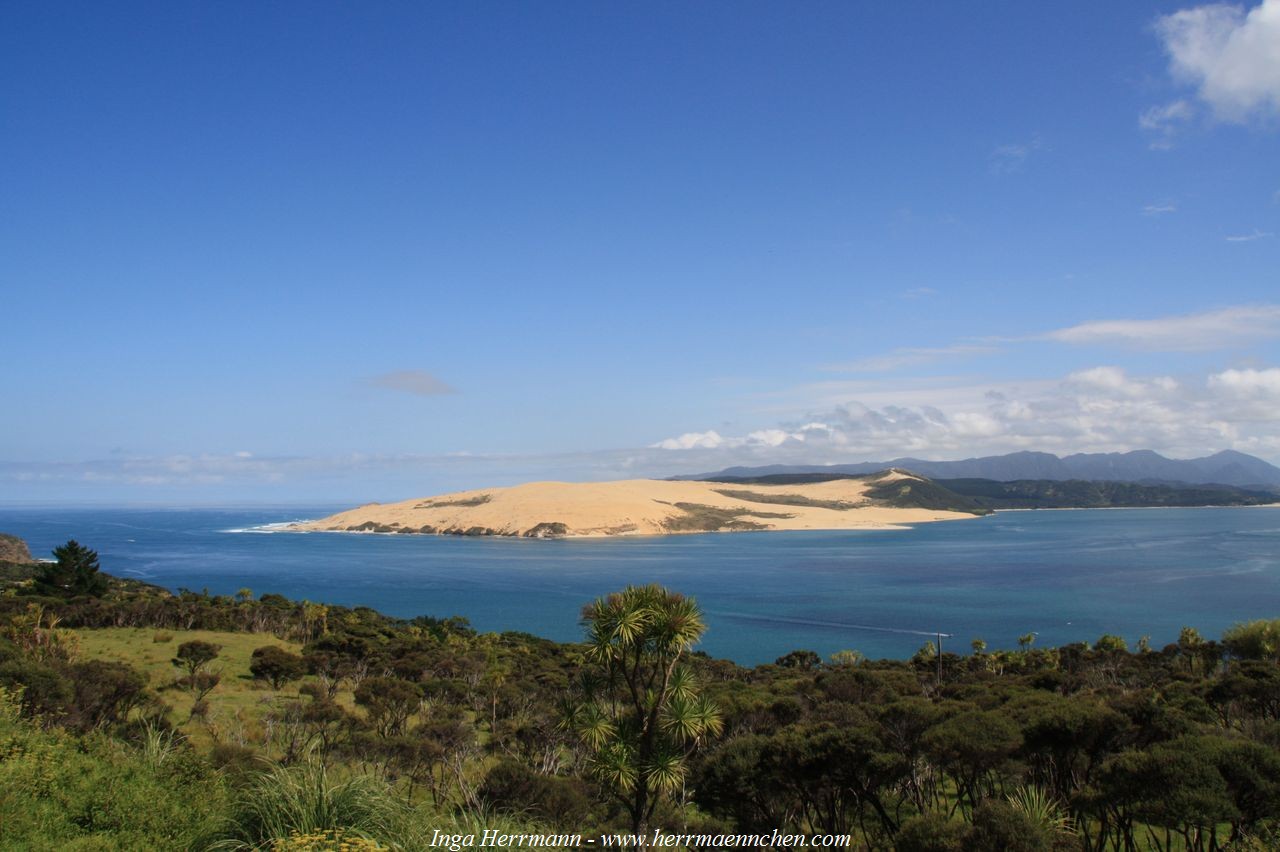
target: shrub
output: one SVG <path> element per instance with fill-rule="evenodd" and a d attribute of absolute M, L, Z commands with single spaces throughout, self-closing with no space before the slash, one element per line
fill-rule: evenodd
<path fill-rule="evenodd" d="M 1247 660 L 1280 661 L 1280 619 L 1267 620 L 1262 619 L 1244 623 L 1236 624 L 1223 634 L 1223 644 L 1233 656 Z"/>
<path fill-rule="evenodd" d="M 929 812 L 911 818 L 903 822 L 895 838 L 894 849 L 898 852 L 961 852 L 964 838 L 967 832 L 967 826 L 962 822 L 949 820 L 943 815 L 933 812 Z"/>
<path fill-rule="evenodd" d="M 154 764 L 140 752 L 98 734 L 78 737 L 61 730 L 42 731 L 32 723 L 18 718 L 13 697 L 0 690 L 0 742 L 6 743 L 6 754 L 0 765 L 0 823 L 4 849 L 90 849 L 115 850 L 191 848 L 215 824 L 226 799 L 219 778 L 204 765 L 192 762 L 188 771 L 176 773 L 162 761 Z"/>
<path fill-rule="evenodd" d="M 590 791 L 581 779 L 545 775 L 517 762 L 506 760 L 490 770 L 479 791 L 480 798 L 500 810 L 512 813 L 527 813 L 552 825 L 583 825 L 590 812 L 592 805 Z"/>
<path fill-rule="evenodd" d="M 51 666 L 21 658 L 16 658 L 0 664 L 0 690 L 8 690 L 11 696 L 21 696 L 15 699 L 23 714 L 28 717 L 43 717 L 51 719 L 61 716 L 74 700 L 74 691 L 71 683 Z"/>
<path fill-rule="evenodd" d="M 407 721 L 422 705 L 422 689 L 416 684 L 394 678 L 375 677 L 364 680 L 354 692 L 355 702 L 366 710 L 369 724 L 382 736 L 389 737 L 403 733 Z"/>
<path fill-rule="evenodd" d="M 202 671 L 194 674 L 180 677 L 176 682 L 177 686 L 187 689 L 193 693 L 194 698 L 197 703 L 203 702 L 206 697 L 221 681 L 220 673 Z"/>
<path fill-rule="evenodd" d="M 975 809 L 972 827 L 963 844 L 964 852 L 1051 852 L 1053 845 L 1053 836 L 1033 818 L 1006 801 L 985 800 Z"/>
<path fill-rule="evenodd" d="M 92 660 L 72 666 L 70 674 L 74 684 L 75 700 L 75 720 L 81 728 L 86 729 L 113 724 L 124 720 L 131 710 L 144 702 L 146 679 L 141 673 L 124 663 Z"/>
<path fill-rule="evenodd" d="M 212 748 L 209 758 L 212 765 L 230 776 L 243 776 L 260 769 L 262 764 L 255 750 L 249 747 L 233 743 L 216 743 Z"/>
<path fill-rule="evenodd" d="M 306 673 L 306 666 L 302 657 L 291 653 L 277 646 L 264 646 L 253 650 L 251 657 L 250 670 L 255 679 L 269 681 L 273 689 L 278 689 L 286 683 L 301 677 Z"/>
<path fill-rule="evenodd" d="M 197 640 L 181 643 L 175 656 L 171 661 L 174 666 L 186 670 L 188 675 L 193 675 L 215 659 L 222 648 L 218 644 Z"/>

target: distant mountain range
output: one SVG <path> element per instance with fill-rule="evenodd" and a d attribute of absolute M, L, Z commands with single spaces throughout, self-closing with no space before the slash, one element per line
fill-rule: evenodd
<path fill-rule="evenodd" d="M 747 479 L 784 474 L 867 474 L 891 468 L 904 469 L 932 479 L 984 479 L 1008 482 L 1020 480 L 1071 480 L 1129 482 L 1157 485 L 1212 484 L 1265 489 L 1280 488 L 1280 468 L 1254 456 L 1229 450 L 1201 458 L 1183 460 L 1169 459 L 1149 449 L 1123 453 L 1076 454 L 1063 457 L 1041 452 L 1023 452 L 953 461 L 933 461 L 908 457 L 884 461 L 834 465 L 774 465 L 755 467 L 730 467 L 718 472 L 672 477 L 681 480 L 702 480 Z"/>

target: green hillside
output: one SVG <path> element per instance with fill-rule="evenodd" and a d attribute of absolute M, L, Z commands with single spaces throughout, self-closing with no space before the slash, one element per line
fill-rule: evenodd
<path fill-rule="evenodd" d="M 704 626 L 697 602 L 658 586 L 628 587 L 583 606 L 584 643 L 555 643 L 525 634 L 478 634 L 461 619 L 394 619 L 377 612 L 243 592 L 233 596 L 168 592 L 107 577 L 102 593 L 35 596 L 32 581 L 12 581 L 0 596 L 0 830 L 5 850 L 440 850 L 436 832 L 480 838 L 485 830 L 538 836 L 540 848 L 585 848 L 616 832 L 680 832 L 670 849 L 718 849 L 727 835 L 837 835 L 834 848 L 894 852 L 1104 852 L 1275 849 L 1280 833 L 1280 619 L 1239 624 L 1214 641 L 1189 628 L 1164 649 L 1112 635 L 1058 648 L 1035 648 L 1035 636 L 973 638 L 966 654 L 944 653 L 927 641 L 911 660 L 868 661 L 851 649 L 826 660 L 802 648 L 748 669 L 696 652 Z"/>
<path fill-rule="evenodd" d="M 1101 508 L 1250 506 L 1280 503 L 1280 495 L 1268 491 L 1249 490 L 1228 486 L 1182 486 L 1152 485 L 1124 482 L 1067 480 L 1021 480 L 1008 482 L 971 478 L 937 480 L 938 484 L 989 509 L 1016 508 Z"/>

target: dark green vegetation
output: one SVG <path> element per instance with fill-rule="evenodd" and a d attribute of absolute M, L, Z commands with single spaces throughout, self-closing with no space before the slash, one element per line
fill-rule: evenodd
<path fill-rule="evenodd" d="M 933 479 L 979 478 L 1003 481 L 1026 480 L 1071 480 L 1135 482 L 1147 484 L 1222 484 L 1261 490 L 1280 489 L 1280 469 L 1256 457 L 1229 450 L 1198 459 L 1168 459 L 1148 449 L 1121 453 L 1075 454 L 1060 458 L 1050 453 L 1025 451 L 1001 455 L 953 461 L 936 461 L 907 457 L 887 461 L 821 466 L 774 465 L 762 467 L 733 467 L 715 473 L 673 477 L 677 479 L 692 479 L 716 481 L 749 481 L 775 475 L 817 475 L 824 478 L 842 475 L 866 475 L 889 468 L 905 469 Z"/>
<path fill-rule="evenodd" d="M 946 479 L 937 483 L 990 509 L 1013 508 L 1084 508 L 1238 506 L 1264 505 L 1280 502 L 1280 495 L 1269 491 L 1249 490 L 1228 486 L 1188 486 L 1150 485 L 1122 482 L 1069 480 L 1023 480 L 1003 482 L 984 479 Z"/>
<path fill-rule="evenodd" d="M 822 508 L 841 511 L 857 508 L 859 504 L 854 502 L 815 499 L 793 494 L 768 494 L 746 490 L 716 489 L 716 493 L 734 499 L 758 503 Z"/>
<path fill-rule="evenodd" d="M 779 474 L 744 478 L 726 477 L 710 480 L 735 484 L 792 485 L 849 479 L 869 482 L 869 487 L 865 490 L 866 505 L 964 512 L 979 515 L 989 514 L 990 510 L 967 497 L 931 480 L 916 478 L 913 473 L 907 478 L 891 478 L 890 474 L 906 472 L 890 470 L 871 474 L 835 474 L 813 473 Z M 763 503 L 780 503 L 836 509 L 853 508 L 857 505 L 838 501 L 811 500 L 797 495 L 766 495 L 748 491 L 718 491 L 726 496 Z"/>
<path fill-rule="evenodd" d="M 865 495 L 872 503 L 897 508 L 918 508 L 947 511 L 966 512 L 977 515 L 989 514 L 989 510 L 933 481 L 914 479 L 903 479 L 878 481 L 883 477 L 870 477 L 874 484 L 865 491 Z"/>
<path fill-rule="evenodd" d="M 278 595 L 177 593 L 108 578 L 102 594 L 41 595 L 30 578 L 8 581 L 0 596 L 0 821 L 5 849 L 426 849 L 433 829 L 598 832 L 660 827 L 691 834 L 729 832 L 848 833 L 854 848 L 980 852 L 988 850 L 1272 849 L 1280 834 L 1280 619 L 1239 625 L 1214 642 L 1186 628 L 1177 642 L 1159 650 L 1106 635 L 1094 643 L 1039 650 L 1028 633 L 1017 651 L 989 651 L 979 639 L 964 657 L 926 646 L 910 661 L 866 661 L 850 650 L 825 661 L 803 649 L 751 670 L 692 651 L 703 627 L 695 603 L 658 586 L 631 588 L 589 604 L 583 612 L 586 643 L 566 646 L 523 634 L 476 634 L 461 619 L 391 619 L 371 610 L 289 601 Z"/>
<path fill-rule="evenodd" d="M 746 519 L 751 518 L 767 519 L 792 517 L 787 514 L 743 509 L 723 508 L 685 502 L 676 502 L 674 506 L 684 512 L 683 515 L 668 519 L 664 523 L 665 528 L 672 532 L 699 532 L 729 530 L 743 531 L 768 529 L 769 525 Z"/>
<path fill-rule="evenodd" d="M 489 503 L 492 498 L 490 494 L 481 494 L 474 497 L 452 500 L 428 500 L 416 505 L 418 509 L 430 508 L 453 507 L 473 507 L 483 505 Z"/>
<path fill-rule="evenodd" d="M 522 532 L 502 530 L 481 526 L 459 527 L 439 527 L 428 525 L 417 527 L 404 526 L 397 522 L 382 524 L 370 520 L 360 524 L 348 526 L 345 531 L 358 532 L 463 536 L 519 536 L 527 538 L 556 538 L 565 536 L 569 530 L 563 522 L 541 522 Z M 449 503 L 436 503 L 431 506 L 452 505 L 475 506 L 489 501 L 487 494 L 483 499 L 477 498 L 471 501 L 457 501 Z"/>
<path fill-rule="evenodd" d="M 985 514 L 996 509 L 1027 508 L 1071 508 L 1252 506 L 1280 503 L 1280 493 L 1262 489 L 1247 489 L 1226 485 L 1150 484 L 1114 481 L 1059 480 L 1044 479 L 1005 481 L 976 478 L 958 478 L 919 481 L 899 480 L 872 487 L 865 493 L 875 504 L 902 508 L 914 507 Z M 786 473 L 749 477 L 718 477 L 712 481 L 739 484 L 761 484 L 774 485 L 805 484 L 844 479 L 879 479 L 883 474 Z M 752 492 L 720 491 L 727 496 L 741 496 Z M 756 502 L 781 502 L 771 497 Z M 814 503 L 796 503 L 793 505 L 818 505 Z"/>
<path fill-rule="evenodd" d="M 82 596 L 99 596 L 107 590 L 107 580 L 100 572 L 97 554 L 74 540 L 70 540 L 64 545 L 54 549 L 55 562 L 42 565 L 37 571 L 33 581 L 34 590 L 37 594 L 67 598 Z"/>

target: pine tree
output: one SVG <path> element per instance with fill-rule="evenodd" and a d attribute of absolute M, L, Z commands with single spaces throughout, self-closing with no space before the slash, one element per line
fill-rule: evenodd
<path fill-rule="evenodd" d="M 66 544 L 53 550 L 56 562 L 45 565 L 33 581 L 36 594 L 69 598 L 84 596 L 98 597 L 106 593 L 108 586 L 107 578 L 99 572 L 98 553 L 70 539 Z"/>

